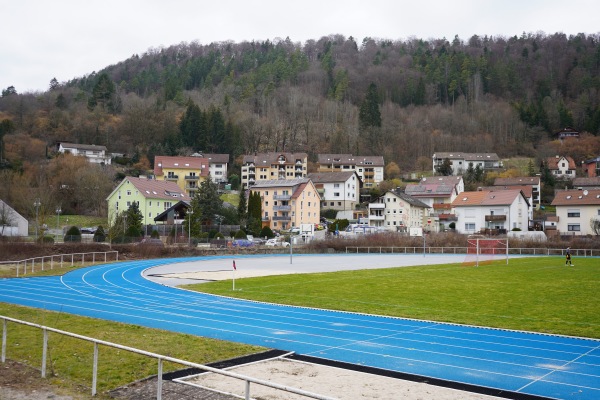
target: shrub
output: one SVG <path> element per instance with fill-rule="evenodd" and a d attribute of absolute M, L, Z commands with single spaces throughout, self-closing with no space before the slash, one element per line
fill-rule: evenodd
<path fill-rule="evenodd" d="M 51 236 L 42 236 L 38 238 L 38 243 L 49 244 L 53 244 L 55 241 L 53 237 Z"/>
<path fill-rule="evenodd" d="M 260 237 L 262 238 L 266 237 L 268 238 L 272 238 L 275 236 L 273 232 L 269 226 L 265 226 L 261 229 L 260 233 Z"/>
<path fill-rule="evenodd" d="M 218 232 L 218 231 L 213 229 L 209 231 L 208 236 L 211 239 L 213 239 Z"/>
<path fill-rule="evenodd" d="M 94 234 L 93 239 L 94 242 L 104 242 L 106 239 L 106 235 L 104 230 L 102 226 L 98 226 L 98 227 Z"/>
<path fill-rule="evenodd" d="M 239 230 L 235 235 L 234 238 L 237 239 L 247 239 L 247 235 L 246 234 L 243 230 Z"/>
<path fill-rule="evenodd" d="M 321 216 L 326 218 L 329 219 L 335 219 L 337 216 L 337 211 L 333 209 L 325 209 L 327 210 L 322 210 L 320 214 Z"/>
<path fill-rule="evenodd" d="M 78 227 L 74 226 L 71 226 L 67 231 L 64 238 L 64 242 L 81 242 L 81 233 Z"/>
<path fill-rule="evenodd" d="M 453 230 L 455 230 L 456 225 L 455 222 L 451 222 L 449 225 L 449 228 Z"/>
<path fill-rule="evenodd" d="M 343 219 L 337 220 L 337 218 L 334 222 L 328 225 L 328 231 L 332 233 L 334 233 L 337 228 L 340 232 L 344 230 L 348 227 L 349 223 L 348 219 Z"/>
<path fill-rule="evenodd" d="M 160 238 L 160 236 L 157 230 L 155 228 L 151 233 L 150 237 L 155 239 Z"/>
<path fill-rule="evenodd" d="M 224 239 L 224 235 L 222 233 L 218 232 L 215 236 L 214 238 L 217 239 Z"/>

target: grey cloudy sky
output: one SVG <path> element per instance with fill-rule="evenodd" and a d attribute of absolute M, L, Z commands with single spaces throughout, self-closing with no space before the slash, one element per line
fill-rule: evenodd
<path fill-rule="evenodd" d="M 511 37 L 526 32 L 564 33 L 568 35 L 580 33 L 595 34 L 599 32 L 600 1 L 594 0 L 455 0 L 451 1 L 355 0 L 254 1 L 228 0 L 210 1 L 190 0 L 0 0 L 0 89 L 14 86 L 19 93 L 46 90 L 54 77 L 60 82 L 83 76 L 124 60 L 134 54 L 141 54 L 150 48 L 166 47 L 183 42 L 197 41 L 202 44 L 225 41 L 270 40 L 289 37 L 292 41 L 300 43 L 332 34 L 352 36 L 360 43 L 364 37 L 395 40 L 416 37 L 425 39 L 446 37 L 451 40 L 456 34 L 465 41 L 474 34 Z"/>

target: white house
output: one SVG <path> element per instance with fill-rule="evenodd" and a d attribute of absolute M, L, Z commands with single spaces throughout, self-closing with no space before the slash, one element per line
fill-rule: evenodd
<path fill-rule="evenodd" d="M 526 197 L 521 190 L 509 190 L 491 191 L 481 191 L 463 192 L 453 201 L 452 206 L 454 213 L 457 217 L 456 230 L 460 233 L 470 234 L 482 231 L 489 230 L 497 231 L 498 233 L 507 232 L 514 229 L 519 229 L 523 231 L 528 230 L 529 222 L 529 209 L 530 205 Z"/>
<path fill-rule="evenodd" d="M 530 188 L 530 190 L 525 191 L 526 195 L 528 191 L 532 192 L 531 193 L 531 200 L 532 208 L 537 208 L 540 204 L 541 180 L 539 176 L 533 177 L 523 177 L 501 178 L 496 178 L 494 182 L 494 186 L 498 187 L 502 187 L 505 189 L 519 189 Z"/>
<path fill-rule="evenodd" d="M 61 153 L 69 153 L 73 155 L 86 157 L 89 162 L 92 163 L 110 165 L 111 163 L 111 156 L 107 154 L 107 148 L 104 146 L 95 145 L 77 144 L 62 142 L 59 144 L 58 151 Z"/>
<path fill-rule="evenodd" d="M 447 158 L 449 160 L 452 170 L 452 175 L 462 175 L 468 170 L 470 163 L 475 169 L 478 165 L 482 171 L 493 171 L 502 168 L 503 164 L 496 153 L 473 153 L 451 152 L 439 152 L 433 154 L 433 172 L 436 173 L 436 168 L 442 165 Z"/>
<path fill-rule="evenodd" d="M 0 236 L 28 236 L 28 232 L 29 224 L 26 218 L 23 217 L 7 204 L 4 201 L 0 200 Z"/>
<path fill-rule="evenodd" d="M 325 172 L 309 173 L 308 177 L 314 184 L 321 198 L 321 209 L 331 209 L 341 211 L 354 210 L 360 199 L 360 191 L 361 181 L 356 171 L 347 171 L 345 172 Z"/>
<path fill-rule="evenodd" d="M 558 178 L 574 179 L 576 176 L 576 165 L 574 161 L 571 157 L 567 156 L 562 156 L 556 155 L 555 157 L 551 157 L 546 159 L 546 164 L 548 168 L 552 175 Z"/>
<path fill-rule="evenodd" d="M 557 228 L 559 234 L 564 235 L 596 235 L 597 233 L 593 231 L 591 225 L 593 221 L 600 221 L 600 189 L 588 189 L 576 190 L 565 190 L 556 192 L 552 205 L 556 206 Z"/>
<path fill-rule="evenodd" d="M 218 183 L 224 183 L 228 181 L 228 175 L 227 175 L 229 159 L 229 154 L 195 153 L 191 156 L 204 158 L 208 160 L 209 174 L 213 182 Z"/>
<path fill-rule="evenodd" d="M 402 192 L 394 191 L 389 191 L 368 205 L 368 220 L 369 225 L 395 232 L 407 232 L 410 227 L 433 228 L 429 216 L 430 207 L 419 200 Z"/>

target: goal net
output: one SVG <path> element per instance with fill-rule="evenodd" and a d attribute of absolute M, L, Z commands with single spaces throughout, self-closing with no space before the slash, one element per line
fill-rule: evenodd
<path fill-rule="evenodd" d="M 483 263 L 490 263 L 493 261 L 502 260 L 506 259 L 506 264 L 508 264 L 508 239 L 493 239 L 469 238 L 467 241 L 467 255 L 463 264 L 466 265 L 471 265 L 478 266 Z"/>

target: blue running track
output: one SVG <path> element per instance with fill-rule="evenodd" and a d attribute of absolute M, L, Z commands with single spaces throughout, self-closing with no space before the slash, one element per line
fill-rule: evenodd
<path fill-rule="evenodd" d="M 142 276 L 143 271 L 154 266 L 210 259 L 199 257 L 123 262 L 76 270 L 61 277 L 41 277 L 0 280 L 0 302 L 15 304 L 96 318 L 290 351 L 303 355 L 493 389 L 502 392 L 551 398 L 593 400 L 600 399 L 600 341 L 596 340 L 464 326 L 441 323 L 266 304 L 185 291 L 151 282 Z"/>

